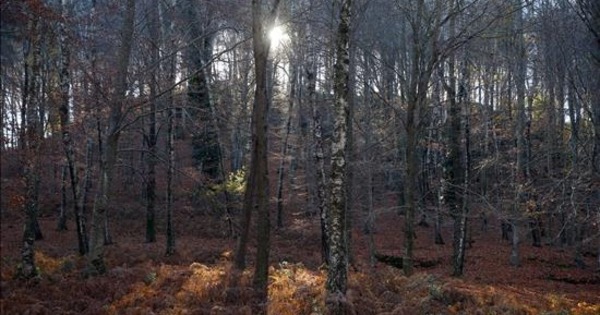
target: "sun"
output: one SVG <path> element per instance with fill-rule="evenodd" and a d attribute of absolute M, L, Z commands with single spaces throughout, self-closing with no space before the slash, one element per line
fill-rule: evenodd
<path fill-rule="evenodd" d="M 268 33 L 268 37 L 271 42 L 272 49 L 273 48 L 277 48 L 289 40 L 289 36 L 286 32 L 285 28 L 282 26 L 274 26 Z"/>

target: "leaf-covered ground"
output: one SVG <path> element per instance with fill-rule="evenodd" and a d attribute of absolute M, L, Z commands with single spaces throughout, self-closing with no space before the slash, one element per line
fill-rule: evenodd
<path fill-rule="evenodd" d="M 296 214 L 288 215 L 287 226 L 273 235 L 271 278 L 268 305 L 257 302 L 251 284 L 251 268 L 240 275 L 231 269 L 231 257 L 235 242 L 223 235 L 224 223 L 208 216 L 192 216 L 188 213 L 179 213 L 176 223 L 177 233 L 177 255 L 164 257 L 164 236 L 160 236 L 157 243 L 147 244 L 143 242 L 143 222 L 132 219 L 112 219 L 115 243 L 106 248 L 109 271 L 105 276 L 84 278 L 85 260 L 77 256 L 74 227 L 64 232 L 55 231 L 56 218 L 45 217 L 40 220 L 46 238 L 36 243 L 38 265 L 42 276 L 36 281 L 25 282 L 13 278 L 19 261 L 22 227 L 19 215 L 4 215 L 1 226 L 1 286 L 0 305 L 2 314 L 257 314 L 267 306 L 268 314 L 322 314 L 324 302 L 323 289 L 325 273 L 320 266 L 318 219 Z M 416 259 L 423 261 L 438 261 L 438 265 L 428 268 L 417 268 L 416 274 L 407 278 L 398 269 L 379 263 L 373 269 L 368 265 L 367 237 L 358 228 L 353 234 L 355 265 L 351 268 L 348 301 L 355 314 L 600 314 L 600 275 L 594 266 L 594 257 L 584 257 L 590 268 L 582 270 L 575 267 L 571 250 L 550 247 L 534 248 L 525 241 L 521 244 L 522 266 L 516 269 L 508 265 L 509 244 L 501 242 L 498 227 L 491 224 L 487 234 L 473 227 L 473 246 L 467 252 L 466 274 L 462 279 L 449 278 L 451 245 L 433 245 L 432 229 L 419 227 L 417 233 Z M 378 252 L 389 255 L 400 255 L 402 247 L 402 217 L 390 212 L 378 214 L 375 241 Z M 248 264 L 253 265 L 252 245 Z M 451 231 L 448 227 L 444 236 L 449 240 Z"/>

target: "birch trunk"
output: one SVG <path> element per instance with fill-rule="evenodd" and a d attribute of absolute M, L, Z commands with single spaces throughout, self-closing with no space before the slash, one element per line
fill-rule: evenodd
<path fill-rule="evenodd" d="M 328 244 L 330 231 L 328 217 L 329 211 L 327 205 L 326 195 L 327 183 L 327 178 L 325 170 L 324 147 L 321 122 L 321 116 L 317 108 L 315 95 L 316 87 L 316 79 L 314 65 L 314 59 L 312 63 L 306 70 L 307 80 L 307 89 L 310 106 L 312 111 L 313 123 L 314 156 L 316 167 L 317 199 L 320 219 L 321 235 L 321 249 L 322 263 L 328 266 L 330 262 L 330 248 Z"/>
<path fill-rule="evenodd" d="M 349 53 L 351 6 L 351 0 L 346 0 L 341 2 L 340 17 L 336 41 L 336 57 L 334 77 L 335 120 L 332 144 L 331 171 L 329 187 L 329 212 L 330 232 L 328 244 L 330 248 L 330 260 L 326 283 L 327 298 L 326 302 L 328 314 L 346 314 L 348 306 L 346 297 L 348 264 L 347 224 L 346 218 L 347 206 L 346 186 L 347 166 L 347 153 L 349 106 L 349 66 L 350 62 Z"/>
<path fill-rule="evenodd" d="M 26 79 L 28 82 L 26 84 L 27 89 L 23 91 L 24 107 L 24 127 L 22 141 L 23 148 L 25 152 L 23 163 L 24 169 L 24 176 L 26 188 L 24 209 L 25 219 L 23 238 L 23 246 L 21 249 L 21 263 L 18 275 L 25 279 L 30 279 L 38 276 L 38 272 L 35 262 L 35 254 L 34 243 L 36 239 L 36 224 L 37 220 L 40 176 L 39 175 L 39 156 L 40 142 L 38 130 L 38 124 L 39 122 L 37 108 L 39 97 L 37 89 L 40 73 L 40 68 L 39 64 L 41 56 L 40 40 L 41 42 L 39 19 L 32 16 L 28 26 L 32 38 L 29 38 L 30 47 L 27 53 L 25 64 L 26 70 L 30 69 L 30 74 Z"/>

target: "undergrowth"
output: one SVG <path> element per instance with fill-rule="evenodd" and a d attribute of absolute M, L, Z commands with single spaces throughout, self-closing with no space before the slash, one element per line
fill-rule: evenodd
<path fill-rule="evenodd" d="M 27 286 L 21 286 L 19 280 L 6 278 L 9 273 L 7 266 L 2 266 L 3 288 L 10 284 L 10 291 L 2 295 L 2 314 L 40 313 L 91 314 L 255 314 L 267 309 L 267 314 L 277 315 L 308 314 L 324 314 L 326 272 L 322 270 L 312 270 L 300 264 L 283 262 L 270 268 L 270 279 L 268 300 L 266 304 L 257 301 L 251 283 L 252 275 L 250 271 L 236 272 L 228 260 L 211 265 L 196 263 L 184 266 L 150 262 L 131 267 L 113 267 L 107 275 L 93 279 L 82 279 L 75 270 L 82 267 L 74 256 L 55 258 L 38 251 L 35 258 L 43 279 L 37 286 L 41 288 L 52 286 L 46 295 L 30 294 Z M 557 294 L 538 294 L 512 287 L 478 285 L 461 280 L 437 276 L 427 273 L 418 273 L 410 277 L 405 277 L 400 270 L 385 266 L 379 269 L 350 272 L 347 296 L 353 314 L 531 314 L 558 315 L 562 314 L 585 315 L 600 314 L 600 304 L 572 300 Z M 91 303 L 74 303 L 71 298 L 91 299 L 100 298 L 99 290 L 109 291 L 102 300 Z M 55 300 L 62 295 L 63 301 Z"/>

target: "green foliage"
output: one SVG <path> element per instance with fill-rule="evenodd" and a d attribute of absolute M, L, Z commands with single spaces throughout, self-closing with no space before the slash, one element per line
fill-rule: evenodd
<path fill-rule="evenodd" d="M 234 172 L 230 172 L 224 182 L 219 184 L 215 184 L 210 186 L 209 195 L 215 195 L 226 191 L 231 195 L 236 195 L 240 196 L 244 194 L 246 183 L 246 175 L 247 171 L 245 167 L 244 167 Z"/>

